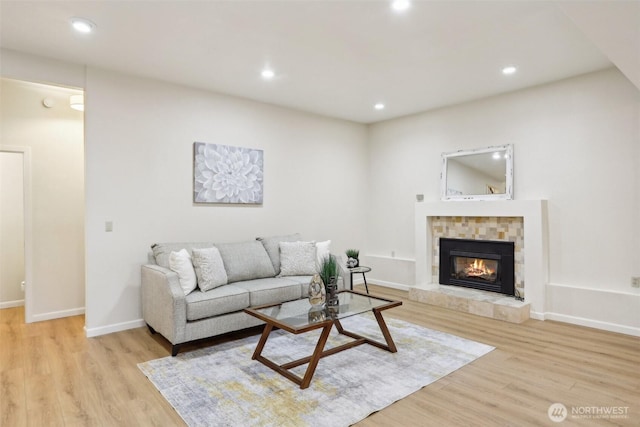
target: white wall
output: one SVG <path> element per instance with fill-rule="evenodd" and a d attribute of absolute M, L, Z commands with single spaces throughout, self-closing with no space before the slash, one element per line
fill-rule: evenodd
<path fill-rule="evenodd" d="M 439 198 L 440 153 L 512 142 L 515 147 L 515 197 L 522 199 L 549 199 L 551 250 L 550 318 L 595 326 L 638 323 L 638 292 L 629 287 L 629 275 L 640 276 L 640 166 L 638 91 L 614 69 L 531 89 L 386 122 L 367 127 L 314 116 L 224 96 L 91 69 L 87 77 L 89 112 L 87 171 L 87 303 L 89 335 L 139 325 L 139 265 L 144 262 L 149 244 L 155 241 L 205 238 L 220 241 L 250 238 L 257 234 L 299 231 L 309 238 L 332 238 L 337 251 L 356 246 L 375 268 L 368 280 L 379 278 L 388 285 L 409 285 L 411 260 L 414 256 L 413 217 L 415 194 L 424 194 L 427 201 Z M 191 145 L 194 140 L 264 148 L 266 161 L 265 204 L 261 207 L 194 207 L 191 202 Z M 80 67 L 3 51 L 2 74 L 23 79 L 32 74 L 36 80 L 80 85 L 85 76 Z M 630 255 L 617 261 L 602 253 L 619 243 Z M 616 270 L 611 276 L 589 267 L 610 262 Z M 115 221 L 114 233 L 103 232 L 107 219 Z M 335 192 L 329 197 L 324 189 L 323 176 Z M 617 314 L 607 316 L 614 306 Z"/>
<path fill-rule="evenodd" d="M 140 288 L 140 266 L 145 262 L 151 244 L 164 241 L 239 241 L 265 235 L 299 232 L 307 239 L 331 239 L 334 252 L 343 252 L 347 247 L 363 247 L 366 209 L 366 199 L 362 189 L 366 188 L 366 126 L 307 114 L 241 99 L 90 68 L 87 72 L 86 143 L 86 194 L 87 305 L 86 324 L 89 336 L 138 324 L 141 317 Z M 264 149 L 264 204 L 260 206 L 197 205 L 192 204 L 193 178 L 193 141 Z M 114 232 L 105 233 L 105 221 L 113 221 Z"/>
<path fill-rule="evenodd" d="M 2 77 L 40 83 L 48 84 L 73 88 L 84 88 L 85 70 L 83 65 L 72 64 L 8 49 L 1 48 L 0 51 L 0 74 Z"/>
<path fill-rule="evenodd" d="M 24 237 L 24 215 L 23 208 L 24 204 L 23 189 L 23 153 L 17 153 L 0 151 L 0 308 L 19 306 L 24 304 L 24 296 L 20 284 L 25 278 Z"/>
<path fill-rule="evenodd" d="M 366 253 L 388 255 L 393 251 L 400 257 L 414 258 L 413 208 L 416 193 L 424 193 L 426 202 L 439 199 L 440 153 L 510 143 L 514 145 L 514 194 L 516 199 L 549 199 L 550 286 L 574 287 L 627 294 L 627 304 L 617 308 L 626 312 L 627 323 L 640 327 L 640 316 L 631 311 L 639 308 L 638 290 L 630 287 L 630 277 L 640 275 L 640 213 L 637 208 L 640 195 L 640 128 L 639 123 L 640 93 L 619 71 L 611 69 L 525 90 L 372 125 L 370 131 L 370 200 Z M 587 317 L 587 313 L 573 307 L 581 305 L 581 292 L 572 292 L 572 301 L 556 300 L 551 305 L 556 313 L 577 317 Z M 597 310 L 599 319 L 605 323 L 610 316 L 604 310 Z M 594 299 L 585 297 L 583 306 L 592 306 Z M 591 307 L 588 316 L 595 318 Z"/>
<path fill-rule="evenodd" d="M 32 298 L 27 303 L 29 321 L 43 320 L 84 312 L 84 190 L 83 179 L 84 171 L 83 124 L 82 113 L 69 108 L 69 95 L 82 92 L 70 89 L 12 80 L 2 78 L 0 82 L 0 146 L 30 147 L 31 158 L 32 210 L 32 280 L 27 284 L 32 290 L 26 294 Z M 53 108 L 44 108 L 42 101 L 46 96 L 54 102 Z"/>

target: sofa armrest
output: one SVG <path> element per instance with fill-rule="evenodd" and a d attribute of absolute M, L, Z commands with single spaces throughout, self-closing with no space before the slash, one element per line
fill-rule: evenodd
<path fill-rule="evenodd" d="M 146 323 L 162 335 L 173 344 L 184 343 L 186 323 L 186 301 L 184 293 L 180 285 L 177 273 L 157 265 L 142 265 L 141 272 L 142 314 Z"/>

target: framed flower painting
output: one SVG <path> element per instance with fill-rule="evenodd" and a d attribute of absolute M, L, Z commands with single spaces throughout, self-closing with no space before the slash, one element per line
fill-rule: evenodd
<path fill-rule="evenodd" d="M 263 204 L 263 181 L 264 163 L 263 150 L 254 149 L 224 145 L 194 142 L 194 203 L 248 204 Z"/>

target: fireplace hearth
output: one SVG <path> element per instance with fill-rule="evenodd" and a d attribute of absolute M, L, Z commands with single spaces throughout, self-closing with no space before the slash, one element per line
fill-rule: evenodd
<path fill-rule="evenodd" d="M 514 278 L 514 243 L 507 241 L 496 241 L 440 238 L 440 250 L 439 283 L 445 285 L 459 286 L 504 294 L 511 296 L 515 295 Z"/>

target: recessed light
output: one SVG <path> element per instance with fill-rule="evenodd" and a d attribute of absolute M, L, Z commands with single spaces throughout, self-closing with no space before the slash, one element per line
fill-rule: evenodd
<path fill-rule="evenodd" d="M 382 110 L 386 107 L 385 106 L 383 103 L 377 103 L 374 105 L 374 109 L 378 110 Z"/>
<path fill-rule="evenodd" d="M 271 79 L 275 76 L 275 72 L 273 70 L 269 69 L 265 69 L 261 72 L 261 76 L 265 79 Z"/>
<path fill-rule="evenodd" d="M 399 12 L 407 10 L 411 5 L 411 2 L 408 0 L 393 0 L 391 4 L 391 8 L 395 11 Z"/>
<path fill-rule="evenodd" d="M 517 71 L 517 67 L 512 65 L 508 66 L 507 66 L 502 69 L 502 73 L 505 75 L 509 75 L 513 74 Z"/>
<path fill-rule="evenodd" d="M 502 156 L 501 155 L 499 152 L 495 152 L 492 156 L 493 159 L 497 160 L 501 159 Z"/>
<path fill-rule="evenodd" d="M 91 33 L 95 29 L 96 25 L 91 21 L 87 19 L 83 18 L 71 18 L 71 24 L 75 31 L 85 34 Z"/>

